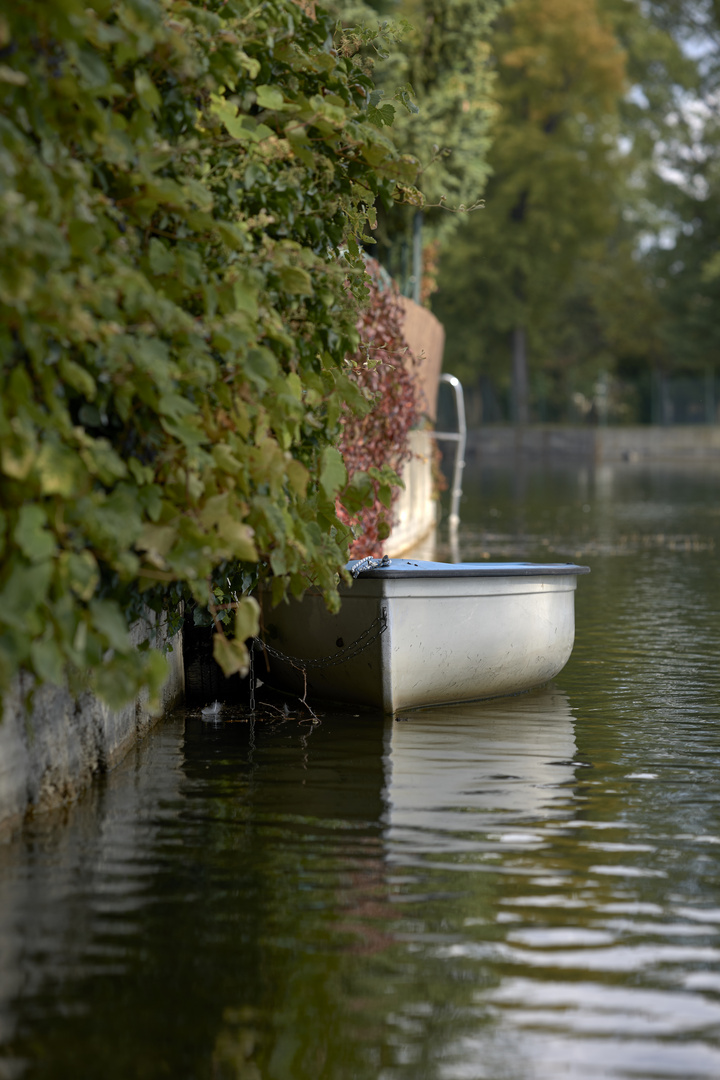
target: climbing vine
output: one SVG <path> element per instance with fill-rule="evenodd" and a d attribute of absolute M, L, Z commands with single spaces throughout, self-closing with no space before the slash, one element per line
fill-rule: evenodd
<path fill-rule="evenodd" d="M 370 300 L 358 317 L 360 345 L 354 357 L 354 378 L 358 386 L 374 402 L 371 410 L 361 414 L 348 409 L 343 416 L 342 434 L 338 445 L 347 468 L 350 484 L 366 496 L 354 513 L 342 504 L 341 494 L 338 516 L 353 528 L 355 538 L 351 546 L 351 555 L 355 558 L 379 554 L 393 524 L 393 508 L 400 490 L 391 480 L 410 459 L 409 432 L 419 420 L 422 408 L 415 370 L 418 360 L 408 346 L 403 332 L 404 312 L 396 286 L 373 260 L 368 260 Z"/>

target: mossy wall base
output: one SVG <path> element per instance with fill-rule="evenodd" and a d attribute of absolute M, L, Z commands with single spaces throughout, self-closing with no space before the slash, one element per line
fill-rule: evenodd
<path fill-rule="evenodd" d="M 88 692 L 75 699 L 66 690 L 51 686 L 39 687 L 33 694 L 31 708 L 27 709 L 27 698 L 33 686 L 32 676 L 19 676 L 6 696 L 0 734 L 0 830 L 18 824 L 26 815 L 52 809 L 76 798 L 95 776 L 117 764 L 134 744 L 168 711 L 183 699 L 184 685 L 181 634 L 170 640 L 169 675 L 163 691 L 160 711 L 153 713 L 148 709 L 146 697 L 141 696 L 121 710 L 113 710 Z M 152 632 L 160 647 L 168 640 L 161 627 L 142 621 L 132 629 L 137 645 Z"/>

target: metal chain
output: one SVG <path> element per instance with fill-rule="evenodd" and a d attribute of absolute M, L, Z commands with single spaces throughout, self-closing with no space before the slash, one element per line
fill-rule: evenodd
<path fill-rule="evenodd" d="M 328 667 L 344 663 L 358 656 L 377 640 L 387 630 L 387 609 L 382 608 L 381 613 L 354 642 L 342 648 L 340 652 L 320 658 L 304 659 L 287 654 L 275 649 L 257 637 L 252 639 L 253 646 L 267 652 L 273 657 L 302 669 Z M 255 651 L 253 647 L 251 654 Z"/>
<path fill-rule="evenodd" d="M 357 562 L 352 568 L 351 573 L 353 578 L 358 578 L 364 571 L 380 568 L 386 568 L 390 566 L 390 557 L 386 555 L 379 558 L 367 556 Z"/>
<path fill-rule="evenodd" d="M 255 681 L 254 649 L 252 642 L 249 652 L 250 654 L 250 670 L 249 674 L 250 678 L 250 701 L 249 701 L 251 713 L 254 713 L 256 705 L 255 699 L 256 679 Z"/>

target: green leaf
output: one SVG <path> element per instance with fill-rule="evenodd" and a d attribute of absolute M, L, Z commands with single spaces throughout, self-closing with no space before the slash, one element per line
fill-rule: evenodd
<path fill-rule="evenodd" d="M 258 291 L 246 280 L 239 280 L 234 282 L 233 287 L 233 296 L 235 304 L 235 308 L 239 311 L 245 312 L 253 318 L 256 318 L 258 314 Z"/>
<path fill-rule="evenodd" d="M 240 141 L 252 141 L 252 126 L 246 126 L 246 117 L 238 114 L 237 106 L 216 95 L 212 95 L 210 111 L 219 118 L 227 131 L 232 137 Z"/>
<path fill-rule="evenodd" d="M 327 446 L 321 456 L 321 466 L 319 478 L 320 486 L 328 499 L 334 499 L 339 491 L 347 482 L 347 471 L 341 454 L 334 446 Z"/>
<path fill-rule="evenodd" d="M 89 608 L 94 626 L 106 640 L 108 647 L 123 652 L 128 649 L 129 645 L 128 627 L 119 606 L 114 600 L 90 600 Z"/>
<path fill-rule="evenodd" d="M 296 460 L 291 460 L 287 462 L 286 469 L 289 484 L 292 490 L 301 498 L 305 497 L 310 477 L 308 470 L 302 463 Z"/>
<path fill-rule="evenodd" d="M 362 147 L 362 154 L 365 161 L 372 166 L 376 167 L 380 165 L 390 156 L 387 148 L 380 144 L 367 144 Z"/>
<path fill-rule="evenodd" d="M 249 671 L 249 653 L 243 639 L 236 638 L 231 640 L 217 633 L 213 637 L 213 656 L 227 678 L 237 673 L 244 677 Z"/>
<path fill-rule="evenodd" d="M 285 577 L 281 576 L 276 576 L 272 578 L 271 585 L 271 600 L 272 606 L 276 606 L 285 596 L 287 583 Z"/>
<path fill-rule="evenodd" d="M 294 372 L 290 372 L 286 377 L 286 385 L 295 401 L 301 402 L 303 395 L 303 383 L 299 376 Z"/>
<path fill-rule="evenodd" d="M 419 108 L 415 101 L 416 95 L 411 85 L 408 83 L 395 89 L 395 98 L 409 113 L 414 115 L 419 113 Z"/>
<path fill-rule="evenodd" d="M 154 563 L 161 567 L 165 565 L 165 558 L 178 538 L 178 533 L 176 525 L 159 525 L 146 523 L 135 545 L 138 551 L 147 553 Z"/>
<path fill-rule="evenodd" d="M 238 603 L 235 614 L 235 639 L 244 642 L 258 634 L 259 630 L 259 618 L 260 610 L 258 602 L 252 597 L 241 597 Z"/>
<path fill-rule="evenodd" d="M 77 58 L 77 63 L 80 73 L 90 86 L 97 87 L 104 87 L 111 81 L 110 72 L 99 56 L 90 49 L 86 48 L 79 51 Z"/>
<path fill-rule="evenodd" d="M 124 478 L 128 473 L 128 467 L 106 438 L 92 439 L 81 453 L 82 459 L 92 474 L 98 476 L 105 483 L 110 485 L 116 480 Z"/>
<path fill-rule="evenodd" d="M 392 504 L 392 493 L 393 495 L 392 487 L 388 484 L 380 484 L 378 488 L 378 498 L 380 502 L 385 508 L 389 510 Z"/>
<path fill-rule="evenodd" d="M 275 111 L 280 111 L 286 108 L 282 91 L 277 86 L 263 85 L 256 86 L 257 103 L 260 108 L 269 109 Z"/>
<path fill-rule="evenodd" d="M 46 495 L 58 495 L 62 497 L 69 498 L 76 494 L 76 489 L 85 470 L 76 454 L 56 441 L 48 441 L 42 446 L 36 462 L 36 468 L 42 493 Z"/>
<path fill-rule="evenodd" d="M 129 673 L 125 667 L 110 662 L 94 670 L 93 687 L 98 696 L 112 708 L 119 709 L 129 703 L 136 694 L 138 672 Z M 136 678 L 129 677 L 132 673 Z"/>
<path fill-rule="evenodd" d="M 242 562 L 253 562 L 257 560 L 259 554 L 253 541 L 253 531 L 247 524 L 239 522 L 226 514 L 217 523 L 218 534 L 230 546 L 229 557 Z"/>
<path fill-rule="evenodd" d="M 154 236 L 150 241 L 148 251 L 150 266 L 153 273 L 157 275 L 163 275 L 171 273 L 175 268 L 175 258 L 174 254 L 167 246 L 164 242 Z"/>
<path fill-rule="evenodd" d="M 168 680 L 170 672 L 168 658 L 159 651 L 152 649 L 145 655 L 142 675 L 143 681 L 148 691 L 148 708 L 150 712 L 156 715 L 160 713 L 162 705 L 161 692 Z"/>
<path fill-rule="evenodd" d="M 241 251 L 244 250 L 248 241 L 247 232 L 242 228 L 240 224 L 223 221 L 214 222 L 214 226 L 225 244 L 233 250 Z"/>
<path fill-rule="evenodd" d="M 56 550 L 55 536 L 47 529 L 48 522 L 45 512 L 39 505 L 27 504 L 21 508 L 18 522 L 14 531 L 14 538 L 24 555 L 32 562 L 39 562 L 50 558 Z"/>
<path fill-rule="evenodd" d="M 227 444 L 221 443 L 213 446 L 212 451 L 213 458 L 220 470 L 234 476 L 241 474 L 244 470 L 244 465 L 233 453 L 230 447 Z"/>
<path fill-rule="evenodd" d="M 395 116 L 395 109 L 387 103 L 378 108 L 370 106 L 368 108 L 368 119 L 379 128 L 384 125 L 389 126 L 393 124 Z"/>
<path fill-rule="evenodd" d="M 69 224 L 68 231 L 73 256 L 90 261 L 102 246 L 104 239 L 103 233 L 95 224 L 80 220 L 74 220 Z"/>
<path fill-rule="evenodd" d="M 0 594 L 0 622 L 24 631 L 30 629 L 34 626 L 33 612 L 45 602 L 53 571 L 53 562 L 48 561 L 28 566 L 17 558 L 7 563 L 8 578 Z"/>
<path fill-rule="evenodd" d="M 312 281 L 308 272 L 301 267 L 289 266 L 285 266 L 280 269 L 279 274 L 280 282 L 283 289 L 292 294 L 309 296 L 313 294 L 313 288 Z"/>
<path fill-rule="evenodd" d="M 91 599 L 99 583 L 99 569 L 94 555 L 88 549 L 80 552 L 62 552 L 58 562 L 60 580 L 64 582 L 80 600 L 86 602 Z"/>
<path fill-rule="evenodd" d="M 253 348 L 248 351 L 246 362 L 246 372 L 252 377 L 264 383 L 272 380 L 277 373 L 278 369 L 277 358 L 266 348 Z"/>
<path fill-rule="evenodd" d="M 61 357 L 59 365 L 60 374 L 66 384 L 79 392 L 88 401 L 93 401 L 96 395 L 96 382 L 88 370 L 67 357 Z"/>
<path fill-rule="evenodd" d="M 355 471 L 343 494 L 343 505 L 352 513 L 356 513 L 364 507 L 372 505 L 374 497 L 374 490 L 371 478 L 364 471 Z"/>
<path fill-rule="evenodd" d="M 30 651 L 33 667 L 40 680 L 59 686 L 63 685 L 65 680 L 65 666 L 63 654 L 54 640 L 48 638 L 31 642 Z"/>
<path fill-rule="evenodd" d="M 196 407 L 194 403 L 181 394 L 171 392 L 162 394 L 158 401 L 158 412 L 162 415 L 178 420 L 196 414 Z"/>
<path fill-rule="evenodd" d="M 277 547 L 270 555 L 270 566 L 274 575 L 279 576 L 286 574 L 288 569 L 287 564 L 286 554 L 284 550 Z"/>
<path fill-rule="evenodd" d="M 6 476 L 19 480 L 25 480 L 29 475 L 35 461 L 36 453 L 30 444 L 25 442 L 17 443 L 3 446 L 0 458 L 2 469 Z"/>
<path fill-rule="evenodd" d="M 134 78 L 136 92 L 141 105 L 147 112 L 154 113 L 160 108 L 162 101 L 160 94 L 154 85 L 150 77 L 146 72 L 137 71 Z"/>

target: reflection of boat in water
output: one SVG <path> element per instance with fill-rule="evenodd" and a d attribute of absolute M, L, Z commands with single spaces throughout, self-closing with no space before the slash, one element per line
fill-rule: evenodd
<path fill-rule="evenodd" d="M 588 569 L 570 564 L 494 563 L 445 564 L 404 559 L 348 563 L 353 574 L 361 573 L 349 588 L 341 588 L 342 604 L 339 614 L 330 616 L 319 593 L 307 592 L 302 599 L 266 612 L 266 641 L 274 680 L 310 695 L 382 708 L 387 713 L 439 703 L 473 700 L 520 692 L 547 682 L 561 670 L 571 654 L 574 640 L 574 593 L 578 576 Z"/>
<path fill-rule="evenodd" d="M 563 805 L 569 798 L 567 787 L 575 781 L 575 751 L 574 720 L 565 694 L 552 686 L 519 697 L 416 711 L 405 721 L 393 722 L 387 764 L 386 794 L 391 838 L 410 848 L 452 850 L 454 837 L 490 828 L 527 827 L 540 820 L 563 815 Z"/>

